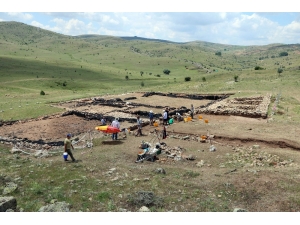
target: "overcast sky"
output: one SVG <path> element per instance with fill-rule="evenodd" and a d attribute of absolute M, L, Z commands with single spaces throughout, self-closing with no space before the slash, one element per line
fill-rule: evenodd
<path fill-rule="evenodd" d="M 99 1 L 86 0 L 82 1 L 69 1 L 65 3 L 55 0 L 49 1 L 33 0 L 29 1 L 11 0 L 0 7 L 0 21 L 16 21 L 35 26 L 63 34 L 70 35 L 94 34 L 120 36 L 132 36 L 168 40 L 176 42 L 203 41 L 226 44 L 239 45 L 264 45 L 274 43 L 280 43 L 289 44 L 300 43 L 300 13 L 292 10 L 298 8 L 295 1 L 288 0 L 284 1 L 266 1 L 267 5 L 262 4 L 262 0 L 243 1 L 229 0 L 209 0 L 209 3 L 203 3 L 199 0 L 170 1 L 160 0 L 145 1 L 123 0 L 107 0 L 110 2 L 104 4 Z"/>

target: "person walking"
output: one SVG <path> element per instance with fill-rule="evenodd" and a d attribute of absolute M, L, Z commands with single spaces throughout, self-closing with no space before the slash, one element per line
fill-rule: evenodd
<path fill-rule="evenodd" d="M 119 118 L 115 118 L 111 124 L 112 127 L 120 129 L 120 127 Z M 114 133 L 112 133 L 112 140 L 117 140 L 118 136 L 118 132 Z"/>
<path fill-rule="evenodd" d="M 72 160 L 72 162 L 75 162 L 76 161 L 71 151 L 71 147 L 74 151 L 74 148 L 71 141 L 71 134 L 67 134 L 67 138 L 64 141 L 64 152 L 68 153 L 68 156 L 69 154 Z M 68 159 L 65 159 L 65 161 L 68 161 Z"/>
<path fill-rule="evenodd" d="M 153 126 L 154 118 L 154 114 L 152 110 L 150 110 L 149 114 L 150 126 Z"/>
<path fill-rule="evenodd" d="M 136 136 L 142 136 L 143 135 L 142 132 L 142 119 L 141 121 L 140 116 L 137 116 L 137 126 L 138 130 L 137 131 Z"/>
<path fill-rule="evenodd" d="M 194 107 L 192 103 L 191 106 L 190 112 L 192 112 L 190 114 L 192 119 L 193 119 L 194 113 Z"/>

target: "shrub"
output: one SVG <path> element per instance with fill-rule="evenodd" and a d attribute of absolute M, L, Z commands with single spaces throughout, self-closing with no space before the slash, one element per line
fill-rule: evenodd
<path fill-rule="evenodd" d="M 41 89 L 40 95 L 45 95 L 45 92 L 42 90 Z"/>
<path fill-rule="evenodd" d="M 238 82 L 238 77 L 240 76 L 236 75 L 234 77 L 234 81 L 237 82 Z"/>
<path fill-rule="evenodd" d="M 143 81 L 141 83 L 142 88 L 143 86 L 144 88 L 144 84 L 145 85 Z"/>
<path fill-rule="evenodd" d="M 125 78 L 127 81 L 129 79 L 128 75 L 126 75 Z"/>
<path fill-rule="evenodd" d="M 288 56 L 288 52 L 280 52 L 279 55 L 280 57 L 284 56 Z"/>
<path fill-rule="evenodd" d="M 219 51 L 218 50 L 215 54 L 215 55 L 220 56 L 223 54 Z"/>
<path fill-rule="evenodd" d="M 164 69 L 163 72 L 164 74 L 169 75 L 171 71 L 168 69 Z"/>
<path fill-rule="evenodd" d="M 258 70 L 262 70 L 265 69 L 259 66 L 255 66 L 255 68 L 253 69 Z"/>
<path fill-rule="evenodd" d="M 186 82 L 191 80 L 191 77 L 185 77 L 185 80 Z"/>
<path fill-rule="evenodd" d="M 204 77 L 202 77 L 202 81 L 205 82 L 206 80 L 206 78 Z"/>

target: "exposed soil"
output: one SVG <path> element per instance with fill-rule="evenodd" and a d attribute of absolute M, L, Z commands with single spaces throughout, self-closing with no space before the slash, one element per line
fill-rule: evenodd
<path fill-rule="evenodd" d="M 108 168 L 116 167 L 127 173 L 129 177 L 143 179 L 146 174 L 160 166 L 168 169 L 168 173 L 176 175 L 176 171 L 182 171 L 183 179 L 177 181 L 180 185 L 169 186 L 176 193 L 178 188 L 193 192 L 199 189 L 203 196 L 213 198 L 215 202 L 222 198 L 228 198 L 232 200 L 230 207 L 243 207 L 250 211 L 299 211 L 300 208 L 294 195 L 292 184 L 300 182 L 298 174 L 300 162 L 298 154 L 300 147 L 298 140 L 300 129 L 291 123 L 279 124 L 267 118 L 259 117 L 257 113 L 254 119 L 251 113 L 247 115 L 247 108 L 258 109 L 261 101 L 257 101 L 257 96 L 252 100 L 248 98 L 241 104 L 245 110 L 244 116 L 230 115 L 219 115 L 220 112 L 207 114 L 197 111 L 201 109 L 217 108 L 222 101 L 228 103 L 226 99 L 191 99 L 180 97 L 170 97 L 158 95 L 143 97 L 143 93 L 128 93 L 128 94 L 73 101 L 57 105 L 66 109 L 65 113 L 48 117 L 23 121 L 13 121 L 5 123 L 0 127 L 0 138 L 7 138 L 23 140 L 40 141 L 47 143 L 58 142 L 62 143 L 67 133 L 72 133 L 74 137 L 80 139 L 89 132 L 104 137 L 99 147 L 95 147 L 96 151 L 87 148 L 73 152 L 76 158 L 82 160 L 81 164 L 89 167 L 94 164 L 96 172 L 91 173 L 91 177 L 102 179 L 102 172 Z M 167 126 L 167 138 L 162 140 L 169 147 L 179 147 L 185 149 L 183 153 L 184 157 L 192 155 L 195 160 L 177 161 L 162 154 L 155 163 L 145 162 L 144 167 L 135 162 L 141 140 L 149 141 L 153 144 L 159 141 L 154 134 L 155 128 L 160 134 L 163 128 L 162 123 L 157 127 L 149 126 L 147 114 L 151 109 L 155 112 L 157 123 L 163 109 L 168 106 L 172 115 L 179 110 L 184 116 L 189 110 L 191 103 L 196 108 L 196 113 L 191 121 L 187 122 L 179 121 Z M 95 127 L 100 125 L 100 120 L 103 116 L 110 120 L 116 117 L 120 118 L 121 128 L 130 129 L 125 139 L 120 132 L 119 141 L 112 141 L 109 136 L 97 131 Z M 189 199 L 189 204 L 178 208 L 181 203 L 168 206 L 169 207 L 175 206 L 174 211 L 211 210 L 201 205 L 206 200 L 197 195 L 197 198 Z M 144 136 L 134 138 L 136 121 L 136 115 L 140 115 L 145 124 L 142 130 Z M 106 160 L 99 163 L 96 159 L 102 154 L 112 154 Z M 289 194 L 282 195 L 285 184 L 289 185 Z M 203 135 L 212 137 L 210 141 L 200 141 Z M 165 177 L 166 184 L 174 182 L 170 177 Z M 213 145 L 217 148 L 216 152 L 210 152 L 209 148 Z M 124 204 L 124 207 L 128 207 L 127 203 L 120 200 L 119 204 Z M 229 104 L 238 104 L 236 98 Z M 231 196 L 235 192 L 239 197 Z M 202 202 L 199 206 L 194 202 Z M 214 210 L 219 210 L 216 205 Z M 199 177 L 193 179 L 194 175 Z"/>

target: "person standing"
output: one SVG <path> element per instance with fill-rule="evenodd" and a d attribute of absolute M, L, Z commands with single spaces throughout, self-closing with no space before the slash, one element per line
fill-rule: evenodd
<path fill-rule="evenodd" d="M 163 139 L 166 139 L 167 135 L 166 130 L 166 126 L 164 126 L 162 133 Z"/>
<path fill-rule="evenodd" d="M 166 110 L 163 110 L 163 125 L 167 125 L 168 118 L 168 114 Z"/>
<path fill-rule="evenodd" d="M 101 124 L 102 126 L 106 125 L 106 119 L 103 117 L 101 120 Z"/>
<path fill-rule="evenodd" d="M 150 122 L 150 126 L 153 126 L 154 118 L 154 114 L 152 110 L 150 110 L 149 115 Z"/>
<path fill-rule="evenodd" d="M 192 119 L 193 119 L 194 113 L 194 107 L 192 103 L 191 106 L 190 112 L 192 112 L 190 114 Z"/>
<path fill-rule="evenodd" d="M 169 113 L 170 109 L 167 107 L 166 106 L 166 110 L 165 110 L 167 114 L 167 123 L 169 121 L 170 117 Z"/>
<path fill-rule="evenodd" d="M 112 127 L 120 129 L 120 127 L 119 118 L 115 118 L 111 124 Z M 112 133 L 112 140 L 117 140 L 118 136 L 118 132 L 114 133 Z"/>
<path fill-rule="evenodd" d="M 68 153 L 68 156 L 69 154 L 72 160 L 72 162 L 75 162 L 76 161 L 71 151 L 71 147 L 74 151 L 74 148 L 71 141 L 71 134 L 67 134 L 67 138 L 64 141 L 64 151 Z M 65 159 L 65 161 L 68 161 L 68 159 Z"/>
<path fill-rule="evenodd" d="M 142 119 L 141 121 L 140 116 L 137 116 L 137 126 L 138 130 L 137 131 L 136 136 L 142 136 L 143 135 L 142 132 Z"/>

